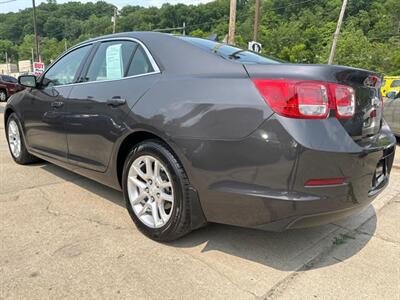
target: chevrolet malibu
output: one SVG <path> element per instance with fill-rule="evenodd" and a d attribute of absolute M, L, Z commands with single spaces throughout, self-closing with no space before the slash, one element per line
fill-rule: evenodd
<path fill-rule="evenodd" d="M 39 158 L 66 168 L 123 192 L 127 208 L 137 227 L 150 238 L 161 241 L 174 240 L 209 222 L 215 222 L 277 231 L 318 225 L 351 215 L 365 208 L 387 186 L 394 157 L 396 141 L 382 117 L 381 78 L 375 73 L 360 69 L 339 66 L 286 64 L 238 48 L 203 39 L 147 32 L 132 32 L 101 37 L 84 42 L 70 49 L 54 62 L 41 77 L 21 76 L 18 81 L 27 89 L 10 97 L 5 110 L 5 128 L 11 155 L 17 164 L 30 164 Z"/>

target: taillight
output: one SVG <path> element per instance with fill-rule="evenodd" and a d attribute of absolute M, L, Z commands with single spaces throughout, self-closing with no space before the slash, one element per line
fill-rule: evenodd
<path fill-rule="evenodd" d="M 332 92 L 335 94 L 333 95 L 335 100 L 337 117 L 340 118 L 349 118 L 354 116 L 355 110 L 355 94 L 354 90 L 350 87 L 342 85 L 334 84 L 330 84 Z"/>
<path fill-rule="evenodd" d="M 283 80 L 285 79 L 253 79 L 253 82 L 269 106 L 277 113 L 284 116 L 294 118 L 317 119 L 324 119 L 328 117 L 331 109 L 336 109 L 338 118 L 346 118 L 354 116 L 355 106 L 355 95 L 354 90 L 350 87 L 343 85 L 317 81 Z"/>

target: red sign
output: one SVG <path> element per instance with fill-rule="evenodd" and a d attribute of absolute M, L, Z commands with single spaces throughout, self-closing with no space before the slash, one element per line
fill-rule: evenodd
<path fill-rule="evenodd" d="M 44 63 L 40 62 L 34 62 L 33 65 L 33 71 L 34 75 L 38 77 L 44 72 L 45 68 L 45 67 Z"/>

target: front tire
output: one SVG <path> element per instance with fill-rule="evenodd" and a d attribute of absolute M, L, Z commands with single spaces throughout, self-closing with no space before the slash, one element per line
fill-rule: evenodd
<path fill-rule="evenodd" d="M 38 161 L 39 159 L 30 154 L 27 150 L 25 144 L 22 132 L 22 128 L 18 116 L 14 113 L 12 113 L 7 120 L 6 135 L 10 152 L 12 157 L 16 163 L 23 165 L 30 164 Z"/>
<path fill-rule="evenodd" d="M 156 140 L 147 140 L 135 146 L 129 154 L 125 162 L 122 179 L 123 181 L 123 192 L 129 214 L 140 231 L 153 240 L 165 242 L 174 240 L 179 238 L 191 231 L 191 218 L 189 198 L 189 182 L 185 172 L 182 166 L 166 145 Z"/>

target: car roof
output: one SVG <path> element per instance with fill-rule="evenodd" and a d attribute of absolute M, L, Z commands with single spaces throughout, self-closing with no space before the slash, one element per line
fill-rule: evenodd
<path fill-rule="evenodd" d="M 190 74 L 217 73 L 222 75 L 226 73 L 243 73 L 243 67 L 239 64 L 223 59 L 173 35 L 164 33 L 154 32 L 124 32 L 120 33 L 102 36 L 80 43 L 76 47 L 86 44 L 106 39 L 131 38 L 139 41 L 145 45 L 159 66 L 160 70 L 165 70 L 169 73 L 176 74 Z"/>

